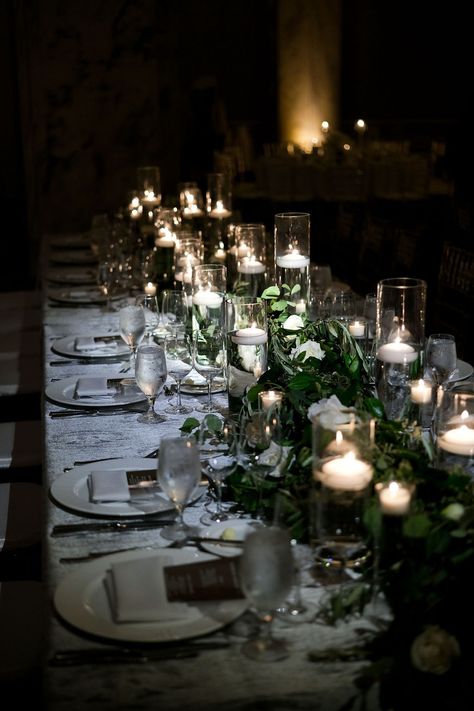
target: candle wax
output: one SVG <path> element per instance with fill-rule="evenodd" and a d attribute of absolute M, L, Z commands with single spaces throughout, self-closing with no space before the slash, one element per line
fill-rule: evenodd
<path fill-rule="evenodd" d="M 367 463 L 356 458 L 354 452 L 352 451 L 341 457 L 337 457 L 326 462 L 322 465 L 319 477 L 322 482 L 325 486 L 334 490 L 345 491 L 359 491 L 363 489 L 368 485 L 372 478 L 373 472 L 372 467 Z"/>
<path fill-rule="evenodd" d="M 393 341 L 380 347 L 377 353 L 377 358 L 384 362 L 395 364 L 404 364 L 413 362 L 417 359 L 418 355 L 414 348 L 410 345 L 399 341 Z"/>
<path fill-rule="evenodd" d="M 391 482 L 388 486 L 381 488 L 378 493 L 380 505 L 384 513 L 390 515 L 403 515 L 408 511 L 411 499 L 411 494 L 408 488 L 396 482 Z"/>
<path fill-rule="evenodd" d="M 437 443 L 440 448 L 447 452 L 464 456 L 474 456 L 474 429 L 469 427 L 466 425 L 462 425 L 459 427 L 448 430 L 438 438 Z"/>

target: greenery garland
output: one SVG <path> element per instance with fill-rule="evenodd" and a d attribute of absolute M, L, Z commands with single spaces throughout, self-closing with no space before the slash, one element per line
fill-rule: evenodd
<path fill-rule="evenodd" d="M 474 569 L 474 488 L 472 480 L 461 468 L 445 471 L 436 468 L 432 449 L 414 422 L 386 420 L 382 405 L 373 395 L 364 354 L 343 324 L 336 321 L 311 321 L 303 314 L 294 314 L 294 291 L 285 286 L 267 288 L 262 295 L 268 306 L 269 338 L 268 369 L 248 392 L 243 407 L 255 408 L 260 390 L 278 388 L 284 392 L 281 416 L 286 456 L 278 476 L 267 477 L 263 484 L 262 504 L 271 516 L 276 496 L 285 502 L 286 521 L 298 539 L 307 540 L 309 528 L 309 501 L 312 482 L 312 428 L 307 409 L 322 399 L 336 395 L 342 404 L 369 412 L 376 420 L 376 434 L 373 454 L 374 484 L 395 479 L 416 485 L 416 494 L 410 512 L 402 517 L 383 517 L 374 494 L 366 511 L 365 523 L 378 566 L 376 576 L 371 576 L 330 602 L 325 612 L 327 622 L 335 624 L 348 614 L 362 609 L 371 593 L 370 587 L 375 583 L 386 598 L 394 619 L 364 652 L 368 660 L 373 659 L 356 682 L 363 696 L 374 682 L 380 682 L 380 708 L 385 709 L 474 709 L 474 690 L 469 674 L 474 658 L 473 649 L 474 629 L 472 573 Z M 250 512 L 255 510 L 257 499 L 252 476 L 239 469 L 227 479 L 230 496 Z"/>

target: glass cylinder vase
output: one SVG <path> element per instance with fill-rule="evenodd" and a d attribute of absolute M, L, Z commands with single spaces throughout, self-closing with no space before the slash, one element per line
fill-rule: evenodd
<path fill-rule="evenodd" d="M 426 282 L 420 279 L 406 278 L 393 278 L 380 281 L 377 286 L 377 301 L 375 347 L 375 384 L 377 395 L 384 405 L 386 414 L 389 419 L 401 419 L 407 415 L 410 407 L 410 382 L 422 376 L 426 305 Z"/>
<path fill-rule="evenodd" d="M 251 297 L 243 297 L 235 296 L 227 301 L 227 355 L 228 373 L 229 411 L 234 414 L 238 414 L 242 406 L 242 399 L 247 388 L 255 384 L 260 376 L 267 368 L 268 346 L 267 319 L 265 303 L 261 301 L 257 301 Z"/>
<path fill-rule="evenodd" d="M 291 287 L 294 299 L 309 301 L 310 283 L 309 273 L 310 263 L 310 215 L 306 213 L 277 213 L 274 222 L 275 240 L 274 244 L 275 254 L 275 270 L 276 280 L 278 285 L 286 284 Z"/>
<path fill-rule="evenodd" d="M 263 224 L 257 224 L 243 223 L 236 226 L 233 233 L 234 243 L 229 250 L 228 265 L 233 273 L 233 291 L 240 296 L 250 296 L 255 298 L 261 295 L 266 285 L 267 274 L 265 248 L 265 228 Z"/>
<path fill-rule="evenodd" d="M 458 467 L 462 469 L 474 479 L 474 382 L 461 382 L 456 384 L 439 388 L 433 419 L 433 433 L 436 444 L 437 457 L 440 468 L 447 469 Z"/>
<path fill-rule="evenodd" d="M 316 560 L 325 567 L 343 568 L 359 568 L 367 559 L 369 554 L 363 522 L 363 516 L 373 478 L 372 449 L 375 427 L 373 419 L 349 409 L 341 409 L 336 413 L 324 410 L 313 418 L 313 471 L 314 493 L 312 511 L 313 542 Z"/>
<path fill-rule="evenodd" d="M 201 264 L 193 267 L 192 272 L 192 324 L 193 332 L 200 331 L 206 331 L 210 328 L 216 328 L 223 329 L 225 325 L 225 303 L 226 281 L 226 266 L 214 264 Z"/>

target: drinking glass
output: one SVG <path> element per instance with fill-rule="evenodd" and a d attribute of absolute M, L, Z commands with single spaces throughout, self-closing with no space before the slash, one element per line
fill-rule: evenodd
<path fill-rule="evenodd" d="M 243 414 L 240 423 L 239 450 L 239 462 L 250 475 L 257 490 L 257 496 L 255 520 L 260 524 L 265 522 L 263 499 L 263 491 L 265 487 L 265 479 L 271 474 L 281 461 L 282 455 L 282 448 L 280 444 L 281 436 L 280 419 L 277 410 L 273 407 L 266 411 L 259 411 Z"/>
<path fill-rule="evenodd" d="M 164 290 L 162 293 L 161 316 L 162 326 L 170 333 L 174 333 L 178 330 L 185 330 L 188 320 L 188 306 L 185 292 L 182 290 Z"/>
<path fill-rule="evenodd" d="M 326 264 L 320 264 L 310 263 L 310 292 L 312 297 L 316 296 L 324 298 L 327 296 L 332 284 L 332 273 L 330 265 Z"/>
<path fill-rule="evenodd" d="M 158 325 L 159 316 L 158 301 L 156 296 L 148 295 L 147 294 L 136 297 L 136 305 L 143 307 L 145 318 L 145 333 L 149 344 L 153 343 L 153 334 Z"/>
<path fill-rule="evenodd" d="M 249 534 L 244 541 L 243 552 L 239 562 L 239 575 L 241 587 L 246 597 L 255 609 L 260 620 L 267 626 L 264 634 L 246 642 L 242 648 L 244 654 L 257 661 L 277 661 L 289 655 L 285 641 L 272 637 L 272 624 L 276 610 L 290 592 L 294 578 L 294 566 L 289 536 L 285 530 L 275 527 L 262 527 Z"/>
<path fill-rule="evenodd" d="M 165 436 L 161 438 L 157 477 L 159 483 L 163 491 L 175 506 L 177 513 L 176 523 L 161 530 L 161 534 L 163 538 L 174 541 L 185 542 L 189 537 L 197 534 L 198 529 L 189 526 L 184 522 L 183 515 L 184 509 L 189 502 L 199 483 L 201 474 L 198 446 L 194 438 Z"/>
<path fill-rule="evenodd" d="M 154 409 L 156 398 L 163 388 L 167 377 L 166 360 L 163 348 L 155 344 L 150 345 L 143 345 L 138 348 L 135 365 L 135 378 L 138 386 L 142 392 L 146 395 L 148 402 L 148 410 L 145 414 L 138 416 L 137 421 L 144 424 L 152 424 L 165 421 L 166 418 L 156 413 Z"/>
<path fill-rule="evenodd" d="M 129 346 L 131 353 L 130 366 L 134 365 L 136 352 L 144 336 L 146 325 L 144 310 L 142 306 L 134 305 L 129 305 L 120 309 L 119 314 L 119 326 L 120 334 L 125 343 Z"/>
<path fill-rule="evenodd" d="M 109 312 L 114 310 L 112 303 L 112 296 L 118 291 L 119 285 L 119 265 L 117 261 L 110 258 L 99 261 L 97 280 L 99 288 L 106 300 L 105 311 Z"/>
<path fill-rule="evenodd" d="M 192 341 L 189 335 L 182 331 L 177 331 L 166 337 L 164 343 L 166 358 L 167 370 L 169 375 L 174 378 L 177 384 L 177 401 L 176 405 L 169 405 L 164 411 L 171 414 L 189 414 L 193 409 L 183 406 L 181 400 L 181 384 L 184 377 L 190 373 L 193 368 L 193 352 Z"/>
<path fill-rule="evenodd" d="M 445 333 L 436 333 L 429 336 L 427 340 L 425 357 L 426 369 L 434 383 L 438 386 L 445 384 L 454 373 L 457 366 L 457 361 L 456 344 L 454 335 Z"/>
<path fill-rule="evenodd" d="M 210 525 L 231 519 L 235 517 L 222 509 L 222 486 L 225 479 L 235 471 L 238 462 L 237 455 L 237 433 L 235 424 L 231 419 L 218 420 L 215 415 L 206 415 L 201 424 L 199 434 L 199 442 L 201 461 L 201 468 L 206 477 L 211 480 L 216 494 L 215 510 L 204 514 L 199 521 L 206 525 Z"/>
<path fill-rule="evenodd" d="M 226 363 L 226 338 L 223 330 L 210 328 L 206 331 L 196 331 L 194 335 L 194 367 L 197 372 L 205 378 L 208 390 L 208 400 L 207 404 L 197 407 L 196 411 L 207 413 L 214 412 L 218 409 L 214 406 L 212 399 L 212 385 L 215 378 L 223 375 Z"/>

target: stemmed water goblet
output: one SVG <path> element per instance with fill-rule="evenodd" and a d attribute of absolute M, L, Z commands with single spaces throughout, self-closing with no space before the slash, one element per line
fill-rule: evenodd
<path fill-rule="evenodd" d="M 164 344 L 168 374 L 173 377 L 177 384 L 177 404 L 166 407 L 165 412 L 171 414 L 188 414 L 192 411 L 191 408 L 182 405 L 181 396 L 181 386 L 182 380 L 193 370 L 193 350 L 191 337 L 183 331 L 178 330 L 168 335 L 165 339 Z"/>
<path fill-rule="evenodd" d="M 155 402 L 157 397 L 162 390 L 166 381 L 167 374 L 165 354 L 163 348 L 155 344 L 149 345 L 141 345 L 138 349 L 135 362 L 135 378 L 138 386 L 142 392 L 146 395 L 148 402 L 148 411 L 137 418 L 137 421 L 144 424 L 152 424 L 165 421 L 166 418 L 156 413 L 154 409 Z"/>
<path fill-rule="evenodd" d="M 259 411 L 243 414 L 240 422 L 239 445 L 239 463 L 249 474 L 257 491 L 256 512 L 254 518 L 258 524 L 265 524 L 264 505 L 264 492 L 266 479 L 281 462 L 283 451 L 280 444 L 281 436 L 280 418 L 277 409 L 273 407 L 266 411 Z"/>
<path fill-rule="evenodd" d="M 120 309 L 119 314 L 119 326 L 120 334 L 123 340 L 129 347 L 131 352 L 130 363 L 130 368 L 134 365 L 137 348 L 140 344 L 145 334 L 146 324 L 144 310 L 142 306 L 134 305 L 129 305 Z"/>
<path fill-rule="evenodd" d="M 445 333 L 436 333 L 429 336 L 427 340 L 425 355 L 426 357 L 426 368 L 431 379 L 437 386 L 446 384 L 455 371 L 457 366 L 457 362 L 456 343 L 454 335 Z"/>
<path fill-rule="evenodd" d="M 197 534 L 198 529 L 189 526 L 184 522 L 183 515 L 184 508 L 189 502 L 199 483 L 201 474 L 198 446 L 194 438 L 174 437 L 166 436 L 161 439 L 157 477 L 159 483 L 163 491 L 175 506 L 177 513 L 176 523 L 162 530 L 161 535 L 165 539 L 184 543 L 191 536 Z"/>
<path fill-rule="evenodd" d="M 204 514 L 199 521 L 206 525 L 210 525 L 234 518 L 235 517 L 222 509 L 222 486 L 225 479 L 236 470 L 238 462 L 237 435 L 235 423 L 229 419 L 222 420 L 215 415 L 209 414 L 203 418 L 199 432 L 199 442 L 202 472 L 212 482 L 215 492 L 215 510 Z"/>
<path fill-rule="evenodd" d="M 161 323 L 168 332 L 172 333 L 178 330 L 185 330 L 189 319 L 189 311 L 186 294 L 184 290 L 165 290 L 162 292 L 161 315 Z"/>
<path fill-rule="evenodd" d="M 145 294 L 136 298 L 136 305 L 143 307 L 145 318 L 145 334 L 149 344 L 153 343 L 153 334 L 158 325 L 159 316 L 157 296 Z"/>
<path fill-rule="evenodd" d="M 289 655 L 285 641 L 272 637 L 272 624 L 276 610 L 288 595 L 292 587 L 294 578 L 294 565 L 289 537 L 287 532 L 277 527 L 262 527 L 252 532 L 245 538 L 242 555 L 239 562 L 239 575 L 241 587 L 246 597 L 254 608 L 259 618 L 266 625 L 266 633 L 248 641 L 242 647 L 243 653 L 257 661 L 277 661 Z"/>
<path fill-rule="evenodd" d="M 214 379 L 219 376 L 223 376 L 226 360 L 226 340 L 224 332 L 220 329 L 211 326 L 205 331 L 196 331 L 194 335 L 194 367 L 197 372 L 206 379 L 208 391 L 208 403 L 195 409 L 200 412 L 208 413 L 217 411 L 212 399 L 212 389 Z"/>

